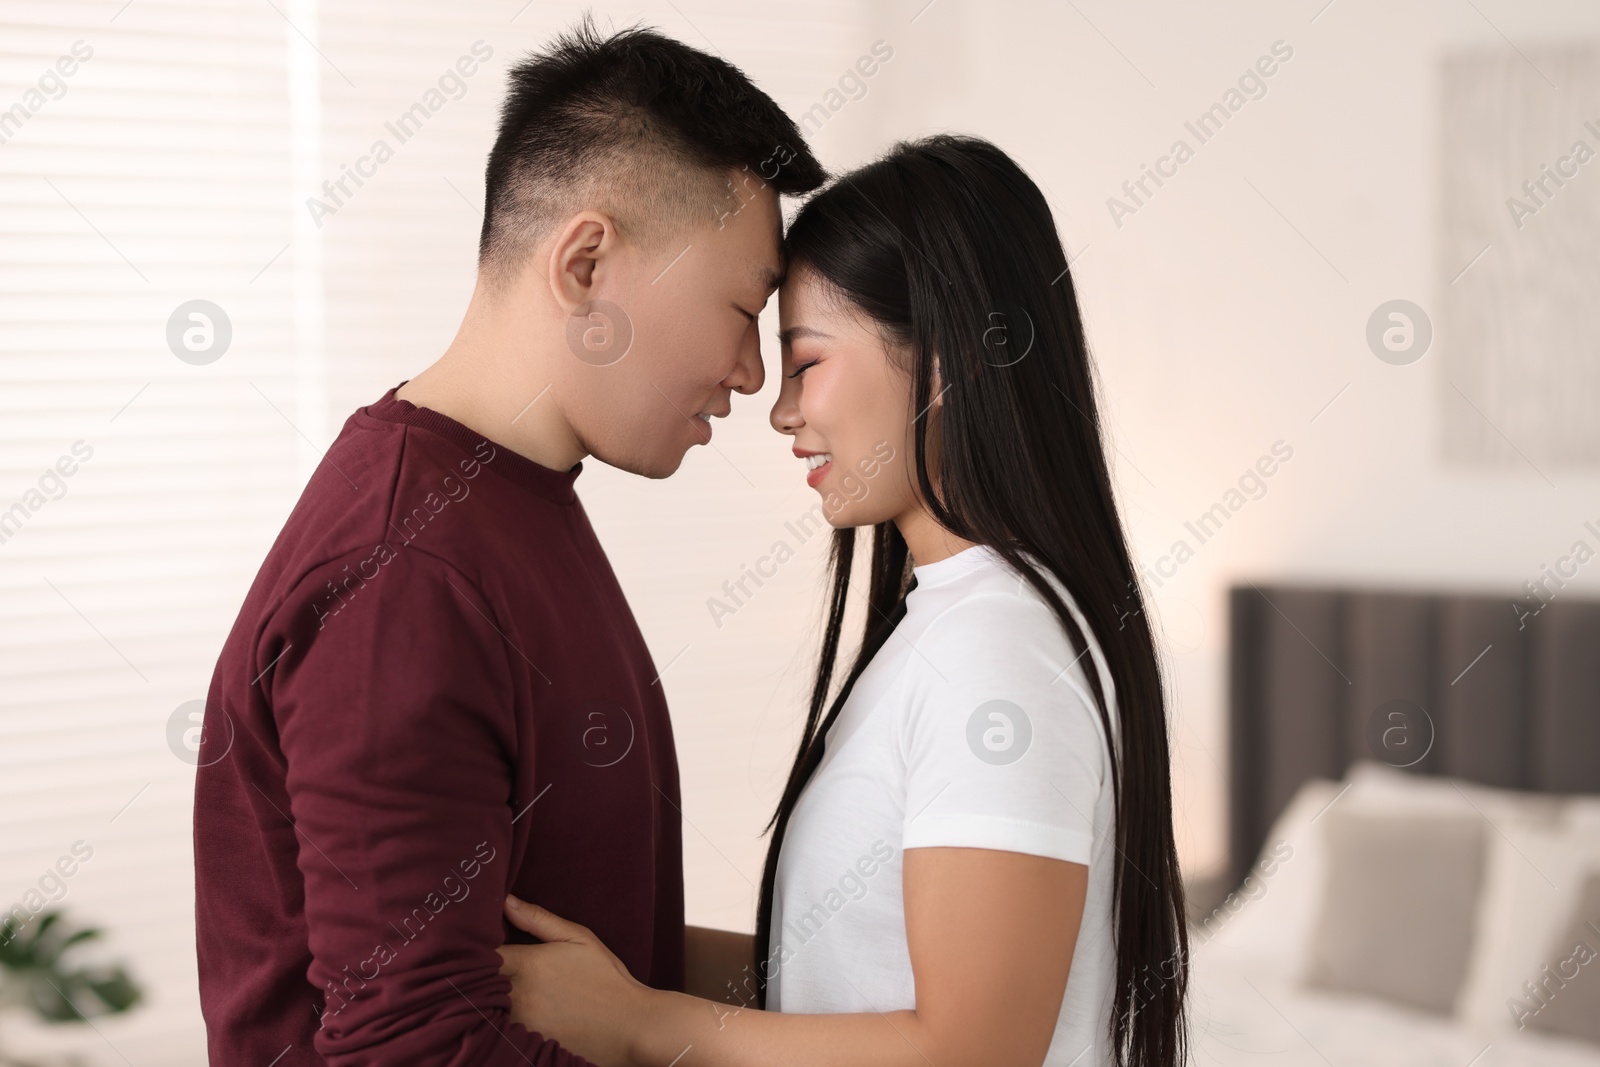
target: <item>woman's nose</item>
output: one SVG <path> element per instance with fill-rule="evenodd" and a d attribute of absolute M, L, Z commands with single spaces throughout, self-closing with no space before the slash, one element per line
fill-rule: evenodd
<path fill-rule="evenodd" d="M 803 422 L 799 414 L 798 407 L 789 383 L 786 379 L 774 404 L 770 417 L 771 424 L 776 431 L 783 434 L 794 434 Z"/>
<path fill-rule="evenodd" d="M 800 411 L 784 394 L 778 394 L 778 402 L 773 403 L 773 415 L 771 419 L 774 430 L 778 430 L 779 434 L 794 434 L 795 430 L 799 429 Z"/>

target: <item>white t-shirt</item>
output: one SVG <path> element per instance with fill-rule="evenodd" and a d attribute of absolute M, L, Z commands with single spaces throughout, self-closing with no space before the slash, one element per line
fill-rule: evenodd
<path fill-rule="evenodd" d="M 981 847 L 1057 858 L 1089 866 L 1088 896 L 1046 1065 L 1096 1067 L 1114 1062 L 1106 1035 L 1115 971 L 1111 918 L 1114 805 L 1108 751 L 1085 668 L 1093 659 L 1116 722 L 1113 687 L 1101 651 L 1090 633 L 1088 658 L 1076 661 L 1066 634 L 1046 601 L 991 548 L 979 545 L 914 570 L 917 580 L 901 622 L 858 679 L 826 739 L 825 756 L 796 803 L 779 855 L 768 957 L 768 1008 L 795 1013 L 844 1013 L 914 1009 L 916 999 L 902 904 L 902 849 L 933 846 Z M 1051 579 L 1087 633 L 1073 600 Z"/>

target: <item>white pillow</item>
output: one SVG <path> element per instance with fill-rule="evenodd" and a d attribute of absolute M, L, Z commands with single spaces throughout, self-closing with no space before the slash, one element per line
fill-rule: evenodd
<path fill-rule="evenodd" d="M 1395 811 L 1475 813 L 1487 822 L 1485 867 L 1467 969 L 1455 1006 L 1455 1017 L 1476 1032 L 1493 1035 L 1516 1029 L 1505 999 L 1521 992 L 1522 981 L 1538 978 L 1544 959 L 1576 902 L 1584 870 L 1600 857 L 1600 802 L 1591 805 L 1581 817 L 1591 828 L 1586 849 L 1570 825 L 1577 817 L 1568 797 L 1492 787 L 1459 779 L 1412 774 L 1372 760 L 1354 764 L 1349 774 L 1362 801 L 1392 804 Z"/>
<path fill-rule="evenodd" d="M 1315 819 L 1344 788 L 1343 783 L 1325 779 L 1307 779 L 1269 830 L 1260 855 L 1243 882 L 1219 907 L 1190 931 L 1194 946 L 1257 973 L 1264 972 L 1286 979 L 1299 975 L 1307 951 L 1323 879 L 1325 848 Z"/>
<path fill-rule="evenodd" d="M 1535 1008 L 1522 983 L 1539 981 L 1543 966 L 1558 967 L 1573 948 L 1554 944 L 1567 927 L 1587 872 L 1600 869 L 1600 811 L 1591 799 L 1566 804 L 1558 820 L 1527 814 L 1504 821 L 1490 841 L 1485 896 L 1476 933 L 1476 945 L 1457 1005 L 1457 1016 L 1463 1024 L 1488 1037 L 1518 1031 L 1517 1019 L 1507 1004 L 1511 998 Z"/>
<path fill-rule="evenodd" d="M 1320 816 L 1332 805 L 1348 806 L 1367 813 L 1424 814 L 1477 812 L 1495 826 L 1553 824 L 1560 811 L 1561 798 L 1495 788 L 1459 780 L 1418 774 L 1371 760 L 1353 763 L 1342 783 L 1318 778 L 1305 781 L 1269 831 L 1262 849 L 1244 884 L 1191 933 L 1196 946 L 1209 944 L 1217 955 L 1298 984 L 1307 969 L 1310 938 L 1321 908 L 1327 853 Z M 1479 899 L 1475 931 L 1483 930 L 1488 884 Z M 1600 829 L 1600 801 L 1597 797 L 1592 824 Z M 1472 986 L 1470 968 L 1462 996 Z M 1492 829 L 1487 835 L 1498 840 L 1501 835 Z"/>
<path fill-rule="evenodd" d="M 1529 819 L 1552 824 L 1559 818 L 1564 797 L 1493 787 L 1455 778 L 1426 775 L 1401 770 L 1380 762 L 1364 760 L 1352 765 L 1346 776 L 1362 799 L 1393 805 L 1412 813 L 1443 813 L 1478 814 L 1496 828 L 1509 819 Z"/>
<path fill-rule="evenodd" d="M 1354 766 L 1349 775 L 1364 801 L 1389 799 L 1398 810 L 1439 811 L 1475 811 L 1489 823 L 1485 876 L 1474 928 L 1474 943 L 1454 1013 L 1459 1021 L 1487 1038 L 1517 1032 L 1516 1018 L 1506 1003 L 1511 997 L 1529 1003 L 1522 983 L 1539 979 L 1544 965 L 1557 966 L 1572 949 L 1565 945 L 1557 956 L 1555 943 L 1570 918 L 1587 872 L 1600 869 L 1600 797 L 1551 794 L 1502 789 L 1450 778 L 1415 775 L 1370 760 Z"/>
<path fill-rule="evenodd" d="M 1563 814 L 1568 826 L 1576 832 L 1600 836 L 1600 795 L 1579 794 L 1569 796 L 1563 808 Z"/>

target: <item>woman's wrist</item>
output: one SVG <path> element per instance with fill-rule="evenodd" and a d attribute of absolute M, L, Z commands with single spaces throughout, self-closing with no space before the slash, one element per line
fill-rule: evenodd
<path fill-rule="evenodd" d="M 634 1067 L 653 1067 L 671 1060 L 660 1060 L 661 1032 L 671 1016 L 670 991 L 659 990 L 641 983 L 628 1013 L 629 1023 L 628 1057 Z"/>
<path fill-rule="evenodd" d="M 686 1048 L 706 1032 L 717 1029 L 719 1013 L 737 1011 L 736 1005 L 720 1005 L 683 993 L 643 986 L 631 1010 L 629 1057 L 635 1067 L 666 1067 L 679 1059 Z"/>

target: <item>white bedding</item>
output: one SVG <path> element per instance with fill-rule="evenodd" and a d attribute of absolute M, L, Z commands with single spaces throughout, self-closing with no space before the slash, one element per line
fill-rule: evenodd
<path fill-rule="evenodd" d="M 1580 831 L 1575 837 L 1541 839 L 1539 802 L 1524 795 L 1436 780 L 1421 782 L 1385 767 L 1355 768 L 1348 782 L 1308 781 L 1270 830 L 1262 855 L 1275 861 L 1255 866 L 1240 895 L 1192 935 L 1191 1032 L 1196 1067 L 1391 1067 L 1600 1067 L 1600 1045 L 1513 1028 L 1503 993 L 1541 957 L 1527 946 L 1546 937 L 1537 927 L 1566 913 L 1565 895 L 1529 896 L 1549 881 L 1571 886 L 1571 871 L 1558 868 L 1586 852 L 1591 863 L 1600 861 L 1600 801 L 1575 805 Z M 1385 1000 L 1304 988 L 1300 980 L 1318 910 L 1325 860 L 1317 821 L 1332 803 L 1390 810 L 1420 806 L 1470 807 L 1491 823 L 1504 858 L 1483 899 L 1473 958 L 1453 1015 L 1433 1015 Z"/>
<path fill-rule="evenodd" d="M 1473 1034 L 1450 1017 L 1433 1016 L 1379 1000 L 1304 990 L 1281 974 L 1251 966 L 1248 960 L 1233 959 L 1215 943 L 1198 947 L 1193 956 L 1191 1015 L 1193 1063 L 1198 1067 L 1470 1067 L 1600 1067 L 1600 1049 L 1584 1043 L 1534 1034 Z"/>

